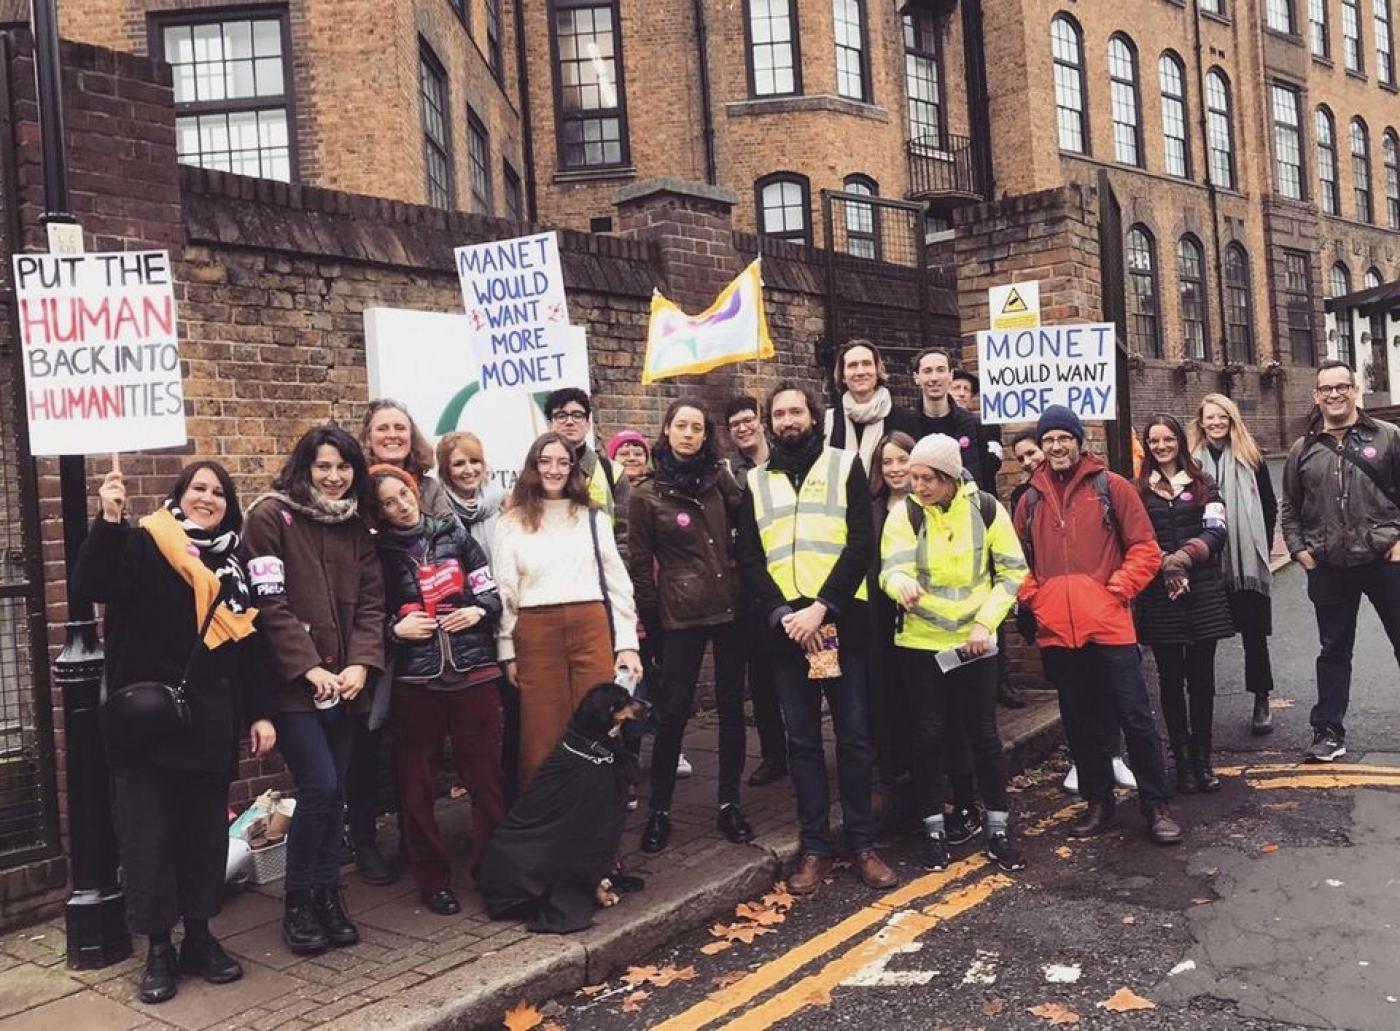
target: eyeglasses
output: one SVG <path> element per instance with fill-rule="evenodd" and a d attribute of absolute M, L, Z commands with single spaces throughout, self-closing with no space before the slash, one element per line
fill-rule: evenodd
<path fill-rule="evenodd" d="M 728 422 L 728 425 L 731 430 L 754 425 L 757 421 L 757 416 L 751 415 L 735 417 Z"/>
<path fill-rule="evenodd" d="M 566 410 L 562 408 L 549 417 L 552 422 L 588 422 L 588 413 L 577 408 L 570 409 Z"/>
<path fill-rule="evenodd" d="M 1315 389 L 1317 394 L 1324 396 L 1344 396 L 1352 391 L 1354 384 L 1335 384 L 1331 385 L 1318 385 Z"/>
<path fill-rule="evenodd" d="M 1067 446 L 1075 441 L 1076 438 L 1068 434 L 1054 434 L 1043 437 L 1040 442 L 1042 449 L 1051 447 L 1062 446 Z"/>

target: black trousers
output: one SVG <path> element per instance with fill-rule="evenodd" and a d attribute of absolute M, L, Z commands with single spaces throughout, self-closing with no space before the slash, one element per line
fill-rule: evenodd
<path fill-rule="evenodd" d="M 1321 649 L 1316 661 L 1317 703 L 1311 711 L 1311 724 L 1315 730 L 1329 730 L 1341 736 L 1345 735 L 1344 720 L 1349 704 L 1353 651 L 1361 598 L 1365 596 L 1375 609 L 1400 665 L 1400 564 L 1381 560 L 1358 567 L 1331 567 L 1322 565 L 1307 574 L 1309 598 L 1314 605 Z"/>
<path fill-rule="evenodd" d="M 1208 754 L 1211 748 L 1214 705 L 1216 691 L 1215 662 L 1217 642 L 1210 641 L 1187 645 L 1154 645 L 1152 650 L 1157 664 L 1162 713 L 1168 730 L 1169 741 L 1178 760 L 1186 758 L 1181 752 L 1181 746 L 1189 743 L 1200 753 Z"/>
<path fill-rule="evenodd" d="M 381 753 L 386 737 L 387 724 L 371 730 L 366 716 L 356 714 L 352 717 L 353 725 L 349 763 L 345 776 L 346 822 L 351 842 L 372 841 L 376 838 L 376 821 L 382 765 Z"/>
<path fill-rule="evenodd" d="M 997 723 L 997 668 L 994 660 L 981 660 L 945 673 L 938 667 L 935 652 L 919 649 L 899 648 L 904 685 L 908 695 L 913 733 L 912 768 L 921 817 L 943 814 L 947 775 L 953 764 L 951 753 L 968 747 L 984 805 L 991 811 L 1007 811 L 1006 768 Z M 971 801 L 959 796 L 959 805 Z"/>
<path fill-rule="evenodd" d="M 715 694 L 719 723 L 719 761 L 718 804 L 739 803 L 739 782 L 744 767 L 746 734 L 743 715 L 744 631 L 737 621 L 713 626 L 666 630 L 662 646 L 662 684 L 659 698 L 653 701 L 657 730 L 652 754 L 650 809 L 669 812 L 676 778 L 676 764 L 682 748 L 684 731 L 694 704 L 695 692 L 706 645 L 713 642 Z"/>
<path fill-rule="evenodd" d="M 772 765 L 787 766 L 786 734 L 776 685 L 770 635 L 759 618 L 755 617 L 745 621 L 749 692 L 752 702 L 754 720 L 759 739 L 761 759 Z"/>
<path fill-rule="evenodd" d="M 229 780 L 226 774 L 170 770 L 142 764 L 116 766 L 112 773 L 112 798 L 125 895 L 127 924 L 132 934 L 147 935 L 169 932 L 181 918 L 209 920 L 219 912 L 223 900 L 228 851 L 227 809 Z"/>

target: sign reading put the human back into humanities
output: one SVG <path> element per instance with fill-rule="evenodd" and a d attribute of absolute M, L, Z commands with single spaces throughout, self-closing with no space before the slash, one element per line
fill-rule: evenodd
<path fill-rule="evenodd" d="M 82 254 L 16 254 L 13 262 L 31 454 L 38 455 L 90 454 L 184 445 L 187 441 L 176 314 L 169 254 L 163 250 Z"/>
<path fill-rule="evenodd" d="M 977 333 L 982 421 L 992 424 L 1034 422 L 1049 405 L 1065 405 L 1086 421 L 1109 421 L 1116 418 L 1116 373 L 1115 326 L 1110 323 L 1056 325 L 1012 331 L 981 331 Z"/>

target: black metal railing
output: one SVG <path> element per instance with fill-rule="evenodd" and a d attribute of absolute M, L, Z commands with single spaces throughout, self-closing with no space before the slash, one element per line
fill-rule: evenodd
<path fill-rule="evenodd" d="M 972 142 L 968 137 L 946 133 L 941 135 L 926 135 L 909 140 L 906 145 L 910 199 L 919 199 L 934 202 L 975 202 L 983 199 L 973 159 Z"/>

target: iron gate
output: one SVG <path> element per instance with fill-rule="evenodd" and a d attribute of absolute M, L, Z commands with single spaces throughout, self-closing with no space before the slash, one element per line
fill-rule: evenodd
<path fill-rule="evenodd" d="M 53 727 L 48 665 L 43 569 L 35 470 L 29 452 L 22 369 L 10 258 L 21 240 L 17 197 L 16 150 L 11 101 L 11 40 L 0 32 L 0 868 L 14 867 L 60 851 Z"/>

